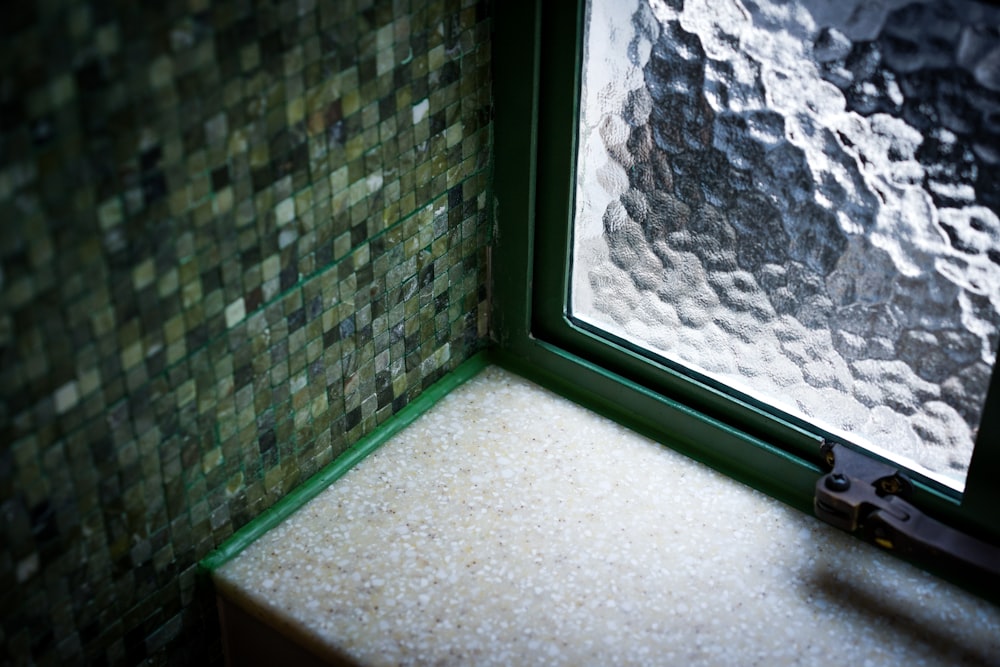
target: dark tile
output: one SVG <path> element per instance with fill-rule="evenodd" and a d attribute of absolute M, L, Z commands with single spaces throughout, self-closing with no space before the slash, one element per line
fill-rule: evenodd
<path fill-rule="evenodd" d="M 0 615 L 5 657 L 14 664 L 62 662 L 49 618 L 49 605 L 72 600 L 82 654 L 68 663 L 167 664 L 179 644 L 204 645 L 187 617 L 205 601 L 178 581 L 195 560 L 278 499 L 262 490 L 263 475 L 279 471 L 285 492 L 313 470 L 321 442 L 340 452 L 482 345 L 474 330 L 486 297 L 480 252 L 488 233 L 451 234 L 452 229 L 487 230 L 489 214 L 477 202 L 488 189 L 490 108 L 488 2 L 463 11 L 456 3 L 379 3 L 357 14 L 349 3 L 322 4 L 308 20 L 294 16 L 289 5 L 217 4 L 208 12 L 145 4 L 123 11 L 110 5 L 78 0 L 71 20 L 44 25 L 31 2 L 8 10 L 0 30 L 16 53 L 8 73 L 13 92 L 0 92 L 0 173 L 14 174 L 12 197 L 39 202 L 37 214 L 15 217 L 0 243 L 1 297 L 11 304 L 14 286 L 23 293 L 9 313 L 18 344 L 0 342 L 0 378 L 8 390 L 0 412 L 0 434 L 31 449 L 16 456 L 0 447 L 0 500 L 6 508 L 30 494 L 33 504 L 0 528 L 0 544 L 15 545 L 16 560 L 0 560 L 0 585 L 18 596 Z M 412 31 L 390 47 L 395 55 L 415 58 L 379 74 L 375 32 L 408 14 Z M 389 348 L 410 374 L 402 395 L 395 395 L 392 373 L 373 364 Z M 428 73 L 426 54 L 443 40 L 463 53 Z M 293 414 L 325 394 L 330 410 L 298 428 Z M 87 567 L 70 567 L 66 555 L 82 538 L 87 544 Z M 425 360 L 448 343 L 452 357 L 438 368 L 425 368 Z M 463 140 L 448 150 L 442 131 L 462 122 Z M 422 125 L 412 125 L 412 107 L 424 100 L 429 106 Z M 246 476 L 233 493 L 227 490 L 238 471 Z M 324 85 L 338 76 L 343 83 L 335 92 Z M 465 152 L 478 143 L 479 156 L 471 162 Z"/>

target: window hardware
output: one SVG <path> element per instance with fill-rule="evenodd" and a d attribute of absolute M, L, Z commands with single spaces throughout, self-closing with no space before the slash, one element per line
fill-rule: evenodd
<path fill-rule="evenodd" d="M 883 548 L 931 565 L 958 567 L 975 576 L 980 583 L 991 589 L 1000 588 L 1000 549 L 950 527 L 924 514 L 910 502 L 913 487 L 907 477 L 894 467 L 839 444 L 824 442 L 822 446 L 823 459 L 831 471 L 817 480 L 814 501 L 815 514 L 821 519 L 848 532 L 859 532 L 866 539 Z"/>

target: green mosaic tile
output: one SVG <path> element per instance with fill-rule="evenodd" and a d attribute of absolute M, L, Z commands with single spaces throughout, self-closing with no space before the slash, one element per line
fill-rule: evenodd
<path fill-rule="evenodd" d="M 485 249 L 489 239 L 490 36 L 488 4 L 471 0 L 281 1 L 265 5 L 229 0 L 114 7 L 82 0 L 20 5 L 5 17 L 0 94 L 0 214 L 6 222 L 0 246 L 0 542 L 0 663 L 169 664 L 219 659 L 213 607 L 194 575 L 198 559 L 419 394 L 426 387 L 483 346 L 486 335 Z"/>

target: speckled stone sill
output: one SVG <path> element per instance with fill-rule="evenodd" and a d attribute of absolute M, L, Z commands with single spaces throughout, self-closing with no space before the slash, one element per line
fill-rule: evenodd
<path fill-rule="evenodd" d="M 1000 609 L 733 481 L 501 369 L 492 366 L 448 396 L 294 514 L 213 573 L 219 590 L 252 610 L 294 627 L 319 645 L 345 653 L 362 664 L 531 665 L 815 665 L 819 664 L 912 665 L 1000 664 Z"/>

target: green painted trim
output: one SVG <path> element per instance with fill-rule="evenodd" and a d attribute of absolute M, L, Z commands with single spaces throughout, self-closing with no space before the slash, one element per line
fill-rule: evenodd
<path fill-rule="evenodd" d="M 536 340 L 531 345 L 534 351 L 526 357 L 501 351 L 495 354 L 496 363 L 634 431 L 673 449 L 718 471 L 811 515 L 815 483 L 822 472 L 817 464 L 779 449 L 768 442 L 695 410 L 587 360 L 551 344 Z"/>
<path fill-rule="evenodd" d="M 634 431 L 702 463 L 742 484 L 749 486 L 813 517 L 814 486 L 823 473 L 819 466 L 718 420 L 712 418 L 555 346 L 536 340 L 529 345 L 535 350 L 526 357 L 499 350 L 490 356 L 494 363 L 547 388 Z M 1000 588 L 960 570 L 931 564 L 894 553 L 898 557 L 994 604 L 1000 605 Z M 711 508 L 708 502 L 705 508 L 706 520 L 710 520 Z M 952 499 L 943 499 L 945 503 L 954 506 Z M 934 515 L 933 508 L 925 507 L 925 511 Z"/>
<path fill-rule="evenodd" d="M 540 63 L 541 0 L 527 0 L 521 3 L 498 2 L 494 5 L 493 69 L 494 121 L 494 228 L 492 258 L 491 336 L 504 348 L 516 348 L 529 335 L 530 287 L 533 279 L 531 261 L 533 250 L 537 165 L 535 158 L 538 148 L 537 118 Z"/>
<path fill-rule="evenodd" d="M 276 526 L 346 473 L 363 459 L 422 415 L 453 390 L 475 376 L 492 362 L 489 352 L 479 352 L 425 390 L 414 400 L 318 472 L 237 531 L 220 546 L 199 562 L 202 571 L 212 572 L 236 556 L 258 538 Z"/>
<path fill-rule="evenodd" d="M 983 409 L 979 430 L 966 482 L 966 491 L 962 499 L 962 508 L 983 533 L 992 533 L 996 542 L 1000 544 L 1000 485 L 997 478 L 1000 473 L 1000 364 L 995 364 L 993 370 Z"/>

